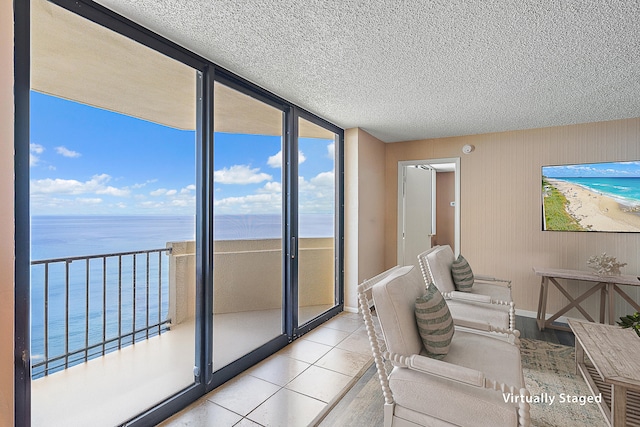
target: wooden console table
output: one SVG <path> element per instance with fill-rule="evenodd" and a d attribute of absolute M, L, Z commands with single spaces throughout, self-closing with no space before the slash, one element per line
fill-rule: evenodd
<path fill-rule="evenodd" d="M 640 352 L 640 339 L 632 329 L 623 329 L 617 326 L 592 323 L 569 319 L 569 325 L 575 336 L 575 347 L 576 373 L 581 373 L 594 396 L 602 395 L 602 399 L 598 404 L 603 415 L 609 425 L 615 427 L 630 425 L 640 425 L 640 361 L 637 356 Z"/>
<path fill-rule="evenodd" d="M 640 305 L 625 293 L 620 287 L 621 285 L 632 286 L 640 286 L 640 278 L 628 275 L 608 276 L 599 276 L 588 271 L 543 268 L 533 267 L 535 274 L 542 277 L 537 315 L 537 322 L 539 329 L 550 328 L 565 330 L 570 330 L 568 328 L 551 324 L 558 318 L 572 308 L 576 308 L 589 321 L 594 322 L 594 320 L 580 305 L 586 298 L 600 290 L 600 323 L 605 323 L 605 309 L 608 301 L 608 324 L 614 324 L 615 315 L 614 304 L 614 292 L 616 292 L 638 311 L 640 311 Z M 546 307 L 550 283 L 554 284 L 570 302 L 546 320 Z M 574 299 L 563 286 L 559 283 L 558 279 L 583 281 L 594 283 L 590 288 Z"/>

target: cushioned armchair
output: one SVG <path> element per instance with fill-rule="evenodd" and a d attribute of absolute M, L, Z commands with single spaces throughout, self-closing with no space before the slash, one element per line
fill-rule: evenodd
<path fill-rule="evenodd" d="M 434 283 L 449 303 L 449 307 L 454 317 L 467 317 L 489 322 L 495 325 L 515 330 L 515 307 L 511 294 L 511 281 L 480 275 L 474 273 L 472 281 L 473 285 L 464 292 L 456 290 L 452 273 L 452 266 L 455 260 L 454 253 L 449 245 L 433 247 L 418 255 L 419 265 L 426 284 Z"/>
<path fill-rule="evenodd" d="M 511 342 L 476 333 L 456 330 L 452 337 L 448 353 L 440 360 L 425 356 L 426 352 L 415 317 L 416 299 L 426 293 L 420 271 L 415 267 L 395 268 L 361 284 L 358 288 L 359 301 L 373 353 L 385 401 L 384 412 L 384 427 L 399 426 L 472 426 L 528 426 L 530 422 L 529 407 L 525 397 L 529 395 L 524 383 L 517 337 L 513 335 Z M 368 294 L 372 294 L 376 317 L 372 317 Z M 376 332 L 376 318 L 379 323 L 380 333 Z M 466 322 L 466 327 L 475 326 Z M 488 325 L 478 325 L 486 329 Z"/>

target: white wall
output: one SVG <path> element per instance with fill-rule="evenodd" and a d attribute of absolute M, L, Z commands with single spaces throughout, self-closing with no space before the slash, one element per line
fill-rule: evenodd
<path fill-rule="evenodd" d="M 0 165 L 0 242 L 0 305 L 0 347 L 0 426 L 13 426 L 13 385 L 14 315 L 14 195 L 13 191 L 14 175 L 13 159 L 14 155 L 14 118 L 13 77 L 13 1 L 1 1 L 0 6 Z"/>

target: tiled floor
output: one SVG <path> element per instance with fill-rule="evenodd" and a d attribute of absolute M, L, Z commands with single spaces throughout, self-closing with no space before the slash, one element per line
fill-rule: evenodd
<path fill-rule="evenodd" d="M 221 386 L 160 425 L 165 427 L 190 426 L 305 426 L 321 419 L 348 390 L 372 363 L 371 351 L 363 322 L 359 315 L 352 313 L 342 313 L 310 332 L 267 359 Z"/>

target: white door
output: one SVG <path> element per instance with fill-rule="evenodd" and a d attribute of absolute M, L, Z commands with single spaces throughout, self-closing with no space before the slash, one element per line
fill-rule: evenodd
<path fill-rule="evenodd" d="M 436 170 L 424 165 L 412 165 L 404 167 L 403 189 L 401 206 L 402 214 L 402 219 L 401 239 L 402 255 L 399 259 L 399 263 L 405 265 L 417 265 L 417 255 L 431 247 L 431 238 L 434 233 L 435 214 L 434 210 Z"/>

